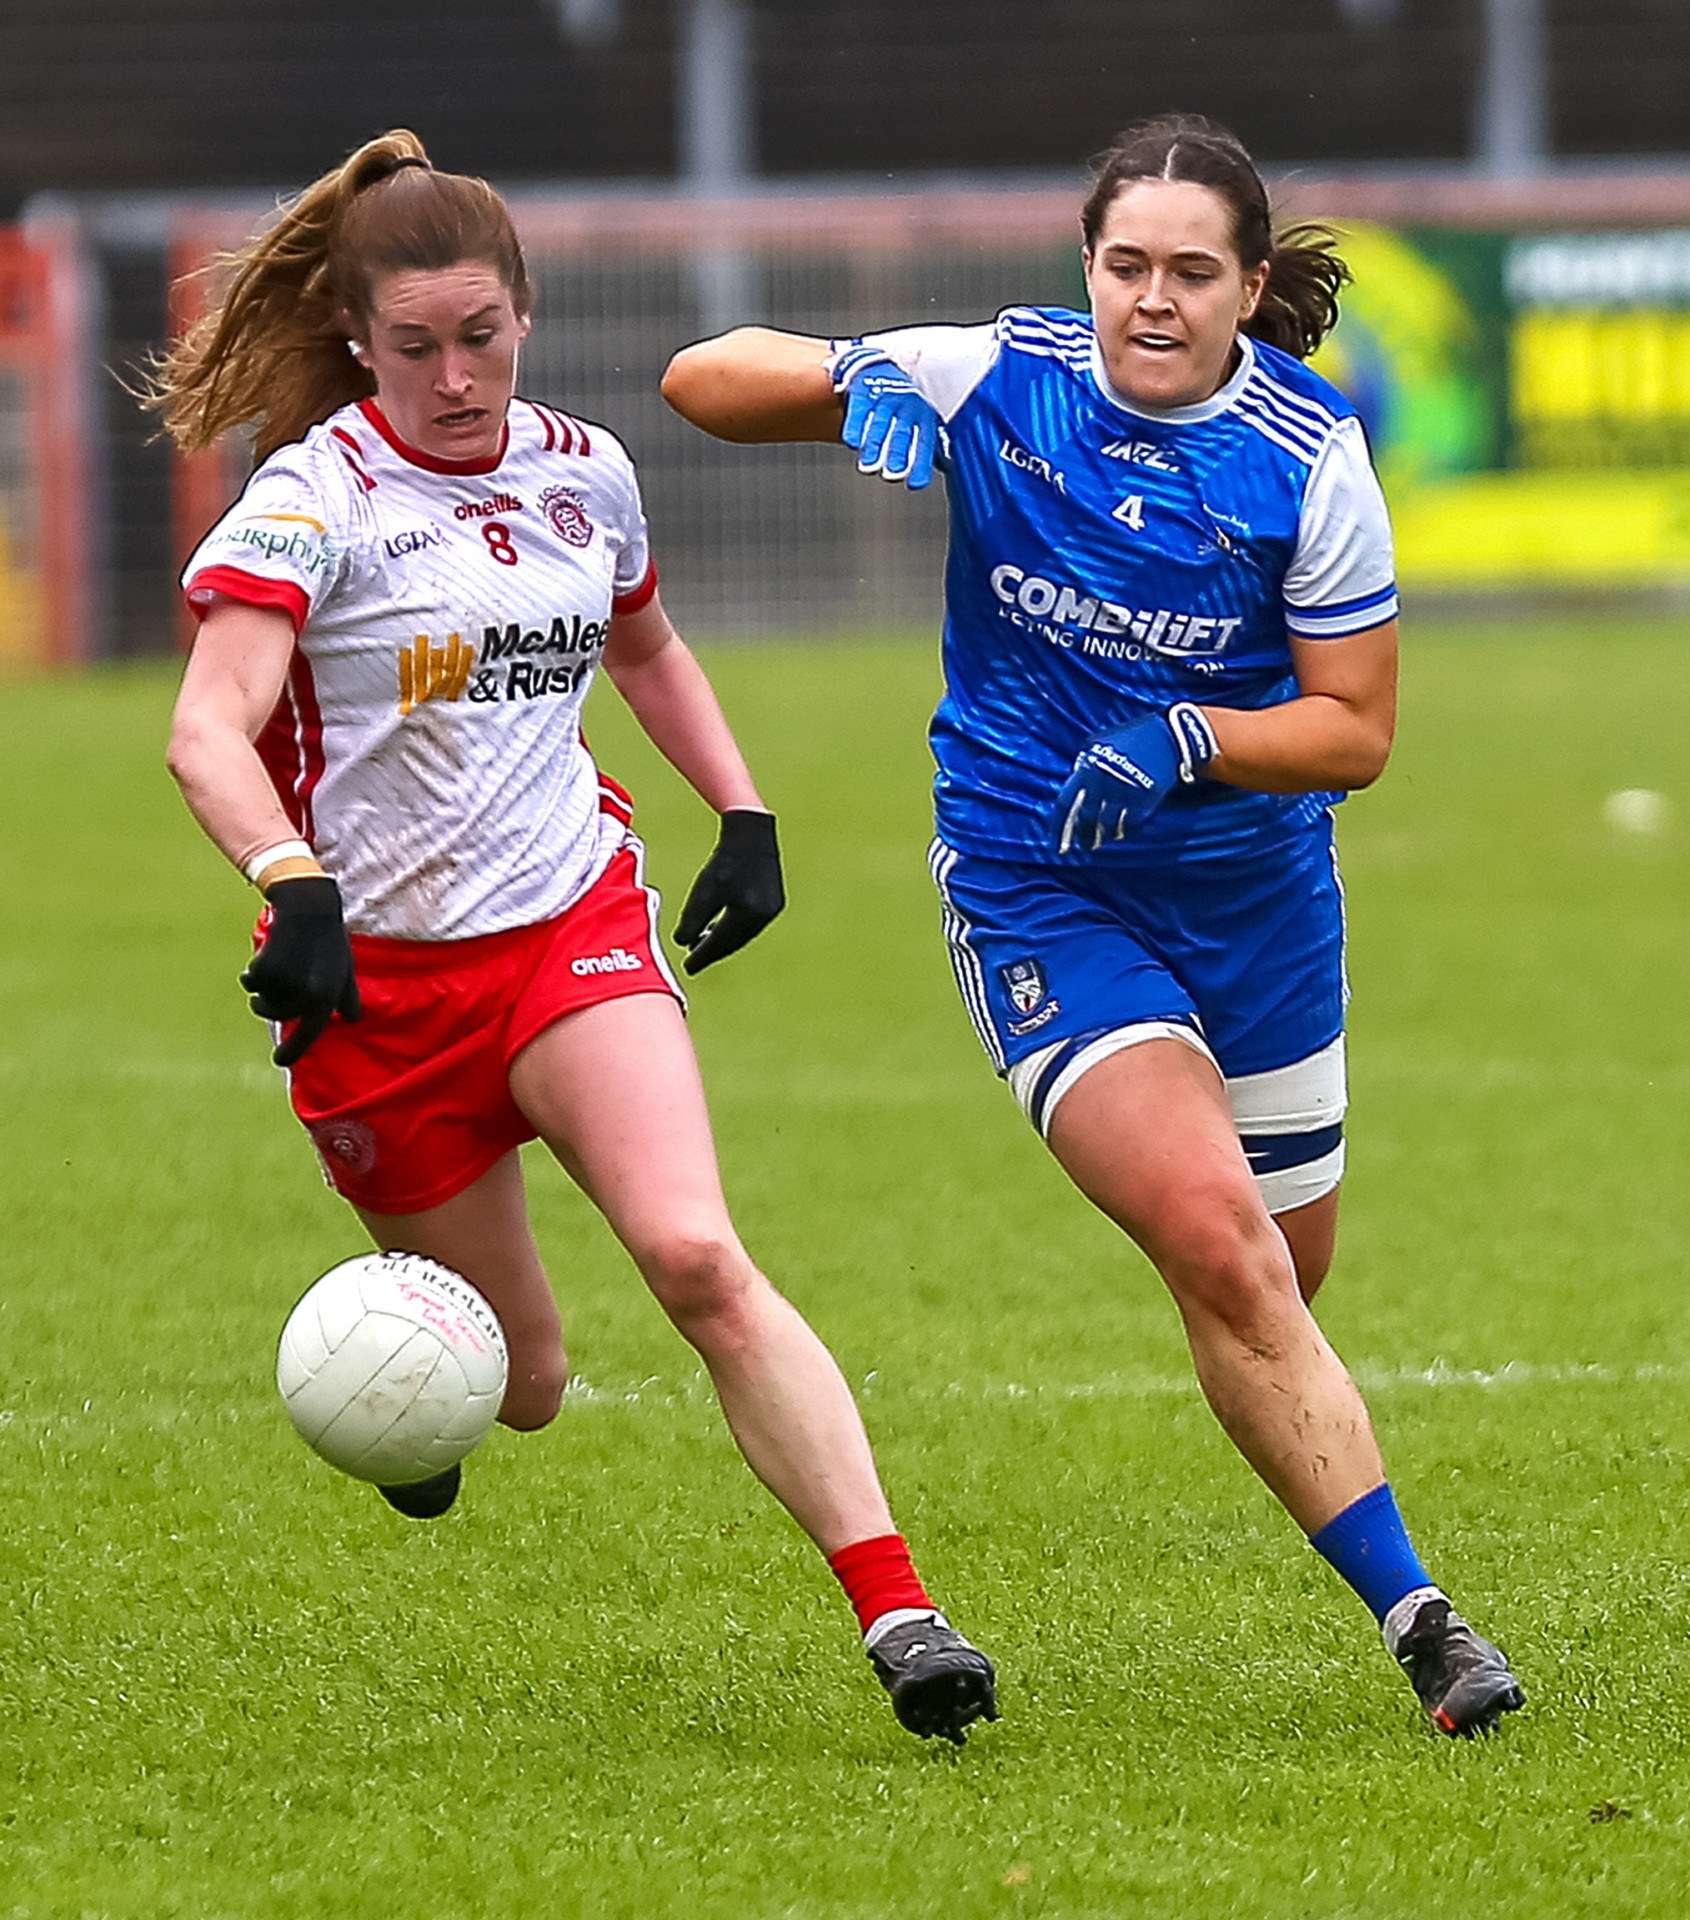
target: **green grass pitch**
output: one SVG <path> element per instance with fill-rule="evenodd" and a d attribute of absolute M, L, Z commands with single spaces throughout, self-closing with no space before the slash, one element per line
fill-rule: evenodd
<path fill-rule="evenodd" d="M 1531 1706 L 1486 1745 L 1436 1740 L 1365 1616 L 1227 1449 L 1195 1392 L 1172 1310 L 1141 1260 L 1062 1183 L 980 1057 L 951 988 L 924 866 L 931 647 L 911 640 L 714 650 L 708 660 L 783 826 L 793 906 L 764 940 L 696 985 L 693 1017 L 738 1220 L 754 1251 L 828 1338 L 858 1389 L 897 1510 L 937 1596 L 999 1660 L 1004 1718 L 954 1755 L 897 1729 L 824 1566 L 738 1462 L 695 1365 L 583 1201 L 539 1158 L 531 1191 L 581 1382 L 546 1434 L 491 1439 L 447 1521 L 411 1525 L 301 1448 L 273 1395 L 273 1344 L 291 1301 L 360 1235 L 319 1181 L 235 984 L 252 901 L 195 834 L 160 764 L 172 676 L 151 668 L 5 685 L 0 851 L 0 1914 L 16 1920 L 685 1915 L 687 1920 L 879 1920 L 883 1916 L 1666 1916 L 1690 1887 L 1690 1202 L 1688 642 L 1665 623 L 1606 621 L 1422 632 L 1408 647 L 1401 748 L 1385 782 L 1342 809 L 1354 976 L 1352 1162 L 1339 1262 L 1320 1312 L 1368 1392 L 1405 1509 L 1433 1572 L 1516 1659 Z M 671 918 L 709 839 L 708 820 L 599 693 L 590 728 L 603 762 L 634 785 Z M 1681 819 L 1653 836 L 1605 826 L 1604 795 L 1662 789 Z"/>

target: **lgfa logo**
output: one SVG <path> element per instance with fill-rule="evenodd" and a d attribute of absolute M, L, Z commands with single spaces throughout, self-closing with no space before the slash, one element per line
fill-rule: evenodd
<path fill-rule="evenodd" d="M 476 662 L 475 645 L 464 642 L 458 633 L 449 634 L 444 646 L 436 646 L 427 635 L 417 635 L 411 647 L 400 652 L 398 659 L 399 711 L 402 717 L 410 714 L 416 707 L 430 700 L 459 701 Z"/>

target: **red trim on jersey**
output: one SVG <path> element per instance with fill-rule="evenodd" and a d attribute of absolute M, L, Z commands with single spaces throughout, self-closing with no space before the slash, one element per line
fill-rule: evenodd
<path fill-rule="evenodd" d="M 290 677 L 299 718 L 304 771 L 299 791 L 303 836 L 314 841 L 314 795 L 326 769 L 323 747 L 323 724 L 310 664 L 303 652 L 296 649 Z"/>
<path fill-rule="evenodd" d="M 543 451 L 557 451 L 563 454 L 585 457 L 591 454 L 591 443 L 583 424 L 559 409 L 529 400 L 525 403 L 532 409 L 545 428 L 547 437 Z"/>
<path fill-rule="evenodd" d="M 612 606 L 613 615 L 629 614 L 639 611 L 651 601 L 658 589 L 658 580 L 655 560 L 650 560 L 644 579 L 627 593 L 614 596 Z"/>
<path fill-rule="evenodd" d="M 632 796 L 613 778 L 600 769 L 598 772 L 600 811 L 618 819 L 625 825 L 631 825 L 634 808 Z M 582 735 L 582 747 L 586 748 L 585 739 Z"/>
<path fill-rule="evenodd" d="M 509 442 L 509 418 L 502 424 L 498 452 L 491 456 L 473 460 L 452 460 L 440 458 L 413 447 L 400 438 L 385 417 L 374 399 L 365 399 L 359 403 L 359 410 L 393 451 L 410 464 L 439 475 L 456 476 L 481 476 L 494 472 L 503 461 Z"/>
<path fill-rule="evenodd" d="M 204 619 L 216 597 L 224 597 L 243 604 L 283 610 L 289 614 L 297 636 L 310 610 L 310 601 L 305 591 L 294 582 L 264 578 L 230 566 L 218 565 L 203 569 L 191 578 L 185 589 L 188 605 L 198 618 Z"/>
<path fill-rule="evenodd" d="M 297 646 L 291 658 L 287 680 L 269 719 L 254 744 L 279 799 L 292 824 L 307 841 L 314 837 L 313 797 L 324 771 L 321 715 L 310 664 Z"/>
<path fill-rule="evenodd" d="M 363 466 L 363 450 L 354 437 L 339 427 L 331 428 L 331 436 L 341 444 L 341 456 L 363 488 L 367 492 L 375 490 L 377 483 Z"/>

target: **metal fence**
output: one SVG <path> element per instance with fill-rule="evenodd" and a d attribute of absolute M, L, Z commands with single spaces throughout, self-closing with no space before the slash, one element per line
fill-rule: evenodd
<path fill-rule="evenodd" d="M 617 432 L 638 461 L 667 603 L 686 632 L 724 636 L 929 625 L 937 618 L 945 535 L 942 488 L 921 496 L 859 480 L 839 447 L 729 447 L 696 432 L 663 405 L 658 382 L 669 355 L 686 342 L 746 320 L 829 337 L 910 322 L 983 320 L 1008 303 L 1079 303 L 1077 185 L 764 194 L 719 200 L 614 193 L 513 195 L 538 294 L 523 390 Z M 1655 471 L 1615 468 L 1600 496 L 1613 529 L 1662 528 L 1646 554 L 1631 535 L 1596 553 L 1591 475 L 1514 467 L 1539 448 L 1526 380 L 1550 334 L 1566 348 L 1579 315 L 1520 308 L 1508 265 L 1534 235 L 1568 235 L 1600 265 L 1614 249 L 1590 235 L 1629 229 L 1664 259 L 1690 230 L 1690 172 L 1491 181 L 1449 173 L 1302 182 L 1287 211 L 1376 224 L 1346 236 L 1359 278 L 1321 365 L 1359 398 L 1393 498 L 1405 585 L 1429 593 L 1566 579 L 1690 582 L 1690 469 L 1682 449 L 1690 295 L 1674 281 L 1670 314 L 1585 317 L 1592 340 L 1640 339 L 1665 372 L 1621 396 L 1633 412 L 1652 394 Z M 168 455 L 116 379 L 187 316 L 195 291 L 181 276 L 250 234 L 274 202 L 63 202 L 0 279 L 0 655 L 29 660 L 159 651 L 186 637 L 174 574 L 244 477 L 240 446 L 192 463 Z M 1639 355 L 1605 351 L 1586 410 L 1614 447 L 1608 390 Z M 1551 384 L 1556 423 L 1576 401 L 1560 355 Z M 1474 428 L 1466 452 L 1446 446 L 1452 421 Z M 1670 434 L 1655 420 L 1671 391 Z"/>
<path fill-rule="evenodd" d="M 658 384 L 669 357 L 684 343 L 746 321 L 831 337 L 920 320 L 978 321 L 1012 302 L 1070 302 L 1080 294 L 1074 195 L 1038 193 L 795 197 L 729 201 L 519 198 L 513 203 L 536 289 L 535 325 L 524 354 L 522 391 L 616 432 L 638 465 L 667 607 L 686 632 L 725 635 L 911 625 L 936 619 L 945 540 L 942 488 L 923 496 L 861 482 L 842 448 L 802 445 L 750 448 L 720 444 L 683 422 L 663 403 Z M 188 549 L 237 476 L 223 459 L 178 477 L 178 551 Z M 246 218 L 188 212 L 172 236 L 173 270 L 179 275 L 247 231 Z"/>

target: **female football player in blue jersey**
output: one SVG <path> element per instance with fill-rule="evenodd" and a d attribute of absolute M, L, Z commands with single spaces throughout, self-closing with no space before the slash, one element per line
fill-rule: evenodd
<path fill-rule="evenodd" d="M 1344 1149 L 1344 927 L 1330 808 L 1383 771 L 1395 727 L 1396 603 L 1389 522 L 1356 409 L 1302 362 L 1333 324 L 1346 271 L 1319 228 L 1273 234 L 1265 189 L 1241 144 L 1213 122 L 1181 115 L 1135 125 L 1105 155 L 1081 218 L 1090 313 L 1012 307 L 984 326 L 919 326 L 832 343 L 749 328 L 688 348 L 671 363 L 664 394 L 690 420 L 727 440 L 845 439 L 866 471 L 919 487 L 941 468 L 951 500 L 943 695 L 932 729 L 938 818 L 931 859 L 958 985 L 988 1056 L 1076 1185 L 1144 1249 L 1174 1294 L 1209 1403 L 1239 1449 L 1325 1557 L 1369 1605 L 1436 1727 L 1455 1736 L 1488 1731 L 1524 1697 L 1503 1656 L 1456 1615 L 1409 1543 L 1360 1394 L 1307 1308 L 1332 1259 Z"/>

